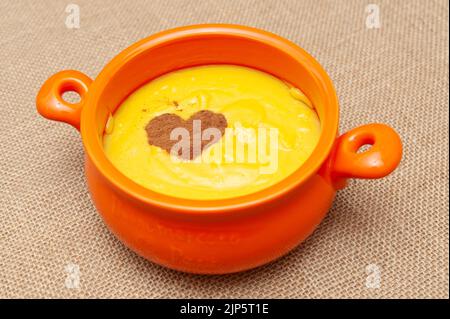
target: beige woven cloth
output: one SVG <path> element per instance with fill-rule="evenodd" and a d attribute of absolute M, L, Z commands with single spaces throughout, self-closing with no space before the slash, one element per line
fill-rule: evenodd
<path fill-rule="evenodd" d="M 278 0 L 252 1 L 236 0 L 68 1 L 33 1 L 3 0 L 0 4 L 1 27 L 0 32 L 1 99 L 0 128 L 0 297 L 292 297 L 352 297 L 356 298 L 385 297 L 448 297 L 449 280 L 448 217 L 448 160 L 449 102 L 448 75 L 448 1 L 372 1 Z M 42 119 L 35 111 L 35 96 L 42 83 L 52 74 L 63 69 L 78 69 L 94 78 L 110 59 L 132 43 L 155 32 L 177 26 L 210 22 L 237 23 L 266 29 L 294 41 L 315 56 L 327 70 L 335 84 L 341 104 L 341 131 L 371 122 L 388 123 L 401 133 L 405 148 L 403 162 L 395 173 L 385 179 L 370 181 L 355 181 L 339 194 L 328 216 L 313 235 L 299 247 L 278 261 L 251 271 L 225 276 L 190 275 L 166 269 L 148 262 L 123 246 L 107 229 L 91 203 L 83 174 L 83 151 L 78 133 L 67 125 Z M 71 2 L 79 5 L 81 17 L 79 30 L 66 28 L 66 5 Z M 366 6 L 371 2 L 378 5 L 381 28 L 366 27 Z M 379 289 L 374 285 L 373 276 L 379 276 Z M 71 263 L 80 268 L 68 268 Z"/>

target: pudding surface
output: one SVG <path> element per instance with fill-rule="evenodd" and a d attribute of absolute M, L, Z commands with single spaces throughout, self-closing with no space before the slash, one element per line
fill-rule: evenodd
<path fill-rule="evenodd" d="M 266 188 L 282 180 L 299 168 L 310 155 L 318 142 L 321 130 L 319 119 L 308 99 L 300 90 L 267 73 L 245 67 L 232 65 L 208 65 L 178 70 L 161 76 L 142 86 L 125 99 L 108 121 L 103 138 L 104 150 L 108 158 L 124 175 L 148 189 L 171 196 L 192 199 L 220 199 L 241 196 Z M 156 126 L 149 124 L 165 118 L 169 119 L 190 133 L 189 143 L 193 148 L 195 133 L 195 119 L 201 118 L 203 126 L 213 126 L 205 116 L 207 112 L 210 118 L 221 118 L 220 137 L 204 149 L 203 143 L 199 153 L 188 156 L 177 156 L 177 151 L 171 155 L 166 143 L 171 143 L 166 135 L 165 145 L 155 141 L 155 136 L 168 132 L 167 127 L 172 128 L 171 124 L 160 123 Z M 177 135 L 180 139 L 173 139 L 174 146 L 182 139 Z M 201 137 L 206 132 L 202 126 Z"/>

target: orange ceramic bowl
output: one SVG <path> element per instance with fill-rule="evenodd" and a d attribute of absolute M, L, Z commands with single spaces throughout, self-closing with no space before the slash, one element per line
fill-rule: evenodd
<path fill-rule="evenodd" d="M 245 270 L 270 262 L 291 250 L 311 234 L 325 216 L 331 205 L 336 191 L 345 186 L 346 178 L 380 178 L 392 172 L 401 160 L 402 146 L 399 137 L 391 128 L 381 124 L 370 124 L 355 129 L 337 138 L 338 120 L 338 102 L 331 80 L 316 60 L 298 46 L 271 33 L 247 27 L 231 25 L 199 25 L 179 28 L 156 34 L 138 42 L 117 55 L 102 71 L 94 81 L 78 71 L 62 71 L 49 78 L 42 87 L 37 97 L 37 110 L 46 118 L 69 123 L 80 130 L 86 155 L 85 172 L 93 202 L 111 231 L 130 248 L 151 261 L 170 268 L 193 273 L 223 274 Z M 102 147 L 102 136 L 108 118 L 128 95 L 145 83 L 163 74 L 177 69 L 206 64 L 235 64 L 262 70 L 291 83 L 303 91 L 315 106 L 322 125 L 322 132 L 317 146 L 307 161 L 294 173 L 279 183 L 256 193 L 230 199 L 216 200 L 190 200 L 166 196 L 140 186 L 120 173 L 106 157 Z M 77 91 L 82 99 L 78 104 L 70 104 L 61 99 L 65 91 Z M 357 150 L 364 144 L 372 144 L 371 148 L 363 153 Z"/>

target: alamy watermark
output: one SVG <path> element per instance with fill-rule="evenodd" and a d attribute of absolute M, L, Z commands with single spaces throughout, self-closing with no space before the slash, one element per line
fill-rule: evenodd
<path fill-rule="evenodd" d="M 365 22 L 366 28 L 371 29 L 377 29 L 381 28 L 380 7 L 376 4 L 369 4 L 365 7 L 365 11 L 367 14 Z"/>
<path fill-rule="evenodd" d="M 65 280 L 65 284 L 66 288 L 71 289 L 79 289 L 80 287 L 80 269 L 78 265 L 73 263 L 68 263 L 65 267 L 66 276 Z"/>
<path fill-rule="evenodd" d="M 368 264 L 366 268 L 366 273 L 367 275 L 365 285 L 368 289 L 379 289 L 381 286 L 381 270 L 379 266 L 375 264 Z"/>
<path fill-rule="evenodd" d="M 80 27 L 80 9 L 79 5 L 71 3 L 66 6 L 65 11 L 68 15 L 66 16 L 65 23 L 66 27 L 70 29 L 79 29 Z"/>
<path fill-rule="evenodd" d="M 260 126 L 257 128 L 249 128 L 243 127 L 240 123 L 236 123 L 233 128 L 226 128 L 222 137 L 221 129 L 214 127 L 209 127 L 203 130 L 201 120 L 194 120 L 192 126 L 192 137 L 190 131 L 184 127 L 176 127 L 170 133 L 170 140 L 177 141 L 171 148 L 170 155 L 173 162 L 181 162 L 190 157 L 191 149 L 193 154 L 191 163 L 240 163 L 259 164 L 259 172 L 262 174 L 274 174 L 278 168 L 278 138 L 279 132 L 277 128 L 271 128 Z M 223 138 L 223 147 L 210 147 Z M 207 141 L 208 145 L 202 145 L 203 141 Z M 204 154 L 201 157 L 202 149 Z"/>

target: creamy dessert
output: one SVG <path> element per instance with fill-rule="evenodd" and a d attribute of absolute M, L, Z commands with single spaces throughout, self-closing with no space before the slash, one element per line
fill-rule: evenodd
<path fill-rule="evenodd" d="M 142 86 L 125 99 L 108 121 L 103 139 L 104 149 L 108 158 L 124 175 L 148 189 L 164 194 L 182 198 L 208 200 L 242 196 L 268 187 L 282 180 L 299 168 L 311 154 L 319 139 L 321 128 L 318 117 L 309 99 L 297 88 L 267 73 L 245 67 L 233 65 L 208 65 L 177 70 L 161 76 Z"/>

